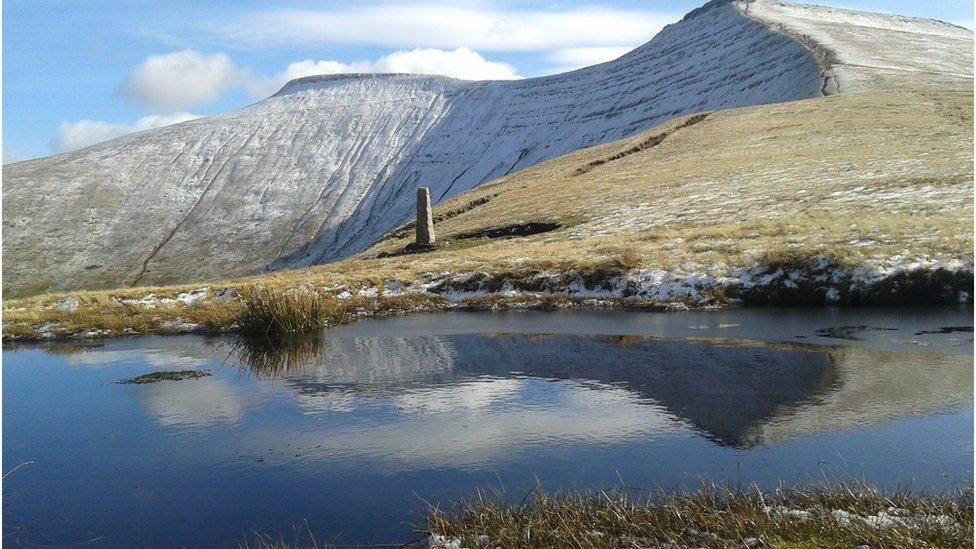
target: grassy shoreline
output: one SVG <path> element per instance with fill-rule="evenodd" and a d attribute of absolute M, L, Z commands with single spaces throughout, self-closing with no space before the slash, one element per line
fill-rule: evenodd
<path fill-rule="evenodd" d="M 693 274 L 683 276 L 615 264 L 569 271 L 532 269 L 494 273 L 428 273 L 415 280 L 364 276 L 357 272 L 339 278 L 326 271 L 320 276 L 282 282 L 272 275 L 215 286 L 181 286 L 45 295 L 3 303 L 3 340 L 11 341 L 114 337 L 150 334 L 211 333 L 232 332 L 273 336 L 318 331 L 368 317 L 457 309 L 490 310 L 508 309 L 627 308 L 664 311 L 735 306 L 808 306 L 941 305 L 973 302 L 973 272 L 971 267 L 901 270 L 863 280 L 853 277 L 859 267 L 840 264 L 821 257 L 785 259 L 738 271 L 736 276 Z"/>
<path fill-rule="evenodd" d="M 759 548 L 807 549 L 898 548 L 934 547 L 943 548 L 973 547 L 973 487 L 942 494 L 906 491 L 887 492 L 865 484 L 823 484 L 805 487 L 781 487 L 766 491 L 755 486 L 730 488 L 704 482 L 698 490 L 673 492 L 645 491 L 627 488 L 587 493 L 548 494 L 540 488 L 526 495 L 520 503 L 514 504 L 501 492 L 479 493 L 446 509 L 431 507 L 419 532 L 420 539 L 400 546 L 408 549 L 513 548 L 572 547 L 582 549 L 655 548 Z M 259 535 L 240 543 L 241 547 L 273 548 L 304 547 L 329 547 L 316 541 L 308 520 L 288 539 Z"/>
<path fill-rule="evenodd" d="M 236 333 L 276 336 L 318 331 L 368 317 L 457 309 L 490 310 L 508 309 L 627 308 L 664 311 L 735 306 L 808 306 L 943 305 L 973 302 L 973 267 L 962 263 L 954 269 L 922 267 L 858 277 L 860 265 L 846 265 L 826 256 L 794 256 L 772 258 L 751 269 L 741 268 L 729 275 L 702 273 L 676 274 L 613 262 L 603 265 L 565 270 L 531 269 L 467 273 L 424 273 L 411 280 L 371 276 L 370 262 L 364 262 L 340 276 L 325 267 L 306 270 L 306 276 L 296 280 L 293 273 L 274 274 L 210 286 L 178 286 L 44 295 L 3 303 L 3 340 L 14 341 L 117 337 L 147 334 Z"/>
<path fill-rule="evenodd" d="M 897 492 L 888 494 L 867 486 L 824 486 L 800 489 L 782 488 L 767 493 L 757 489 L 729 489 L 709 484 L 694 492 L 641 495 L 627 490 L 582 494 L 548 495 L 536 492 L 525 504 L 507 505 L 494 498 L 477 497 L 446 511 L 434 510 L 428 519 L 427 532 L 436 535 L 433 539 L 446 548 L 456 539 L 461 547 L 710 547 L 777 547 L 792 548 L 833 547 L 849 549 L 857 546 L 884 547 L 973 547 L 973 500 L 971 488 L 951 496 Z"/>

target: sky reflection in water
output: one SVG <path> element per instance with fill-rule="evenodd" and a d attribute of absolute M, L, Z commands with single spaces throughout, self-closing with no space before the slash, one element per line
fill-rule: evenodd
<path fill-rule="evenodd" d="M 971 308 L 910 313 L 904 310 L 793 314 L 790 310 L 654 315 L 637 313 L 447 314 L 366 322 L 286 346 L 199 337 L 148 338 L 4 349 L 4 468 L 34 460 L 4 483 L 4 541 L 64 544 L 99 538 L 102 544 L 214 545 L 243 538 L 249 530 L 285 533 L 306 518 L 320 540 L 386 542 L 409 540 L 426 502 L 443 503 L 484 486 L 500 487 L 517 500 L 539 480 L 547 489 L 595 489 L 619 484 L 663 489 L 694 486 L 701 477 L 721 482 L 770 484 L 831 478 L 862 478 L 871 482 L 943 490 L 962 485 L 972 476 L 972 330 L 918 335 L 947 326 L 972 326 Z M 117 380 L 155 370 L 212 369 L 214 377 L 137 386 L 114 384 Z"/>

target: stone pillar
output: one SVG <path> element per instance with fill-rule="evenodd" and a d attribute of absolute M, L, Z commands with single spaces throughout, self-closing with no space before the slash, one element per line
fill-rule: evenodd
<path fill-rule="evenodd" d="M 432 211 L 428 187 L 420 187 L 417 191 L 416 245 L 430 245 L 434 244 L 435 240 Z"/>

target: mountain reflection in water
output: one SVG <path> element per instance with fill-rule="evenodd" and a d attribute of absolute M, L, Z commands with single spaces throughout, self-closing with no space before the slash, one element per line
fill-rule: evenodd
<path fill-rule="evenodd" d="M 971 401 L 972 369 L 951 367 L 958 357 L 926 356 L 920 368 L 917 355 L 855 348 L 752 343 L 748 342 L 709 344 L 635 336 L 592 336 L 488 334 L 398 338 L 307 338 L 283 341 L 239 340 L 229 357 L 253 376 L 279 376 L 306 410 L 349 410 L 356 402 L 394 401 L 402 411 L 441 413 L 504 407 L 526 379 L 571 381 L 578 406 L 589 399 L 594 410 L 623 405 L 648 408 L 639 419 L 644 426 L 670 422 L 685 422 L 719 444 L 743 448 L 799 434 L 859 425 L 922 414 L 933 409 Z M 932 371 L 934 375 L 920 375 L 920 369 Z M 573 425 L 584 432 L 586 423 Z M 619 409 L 608 415 L 620 417 Z"/>
<path fill-rule="evenodd" d="M 552 313 L 542 314 L 445 314 L 359 322 L 315 337 L 276 341 L 191 336 L 138 338 L 5 347 L 3 368 L 3 459 L 8 463 L 35 462 L 5 480 L 4 531 L 36 544 L 64 546 L 102 536 L 106 546 L 222 546 L 249 530 L 285 533 L 307 518 L 317 537 L 343 543 L 407 541 L 428 504 L 446 505 L 482 486 L 502 487 L 515 503 L 531 488 L 596 490 L 617 485 L 670 488 L 693 488 L 701 480 L 763 484 L 853 477 L 881 485 L 941 490 L 960 486 L 972 480 L 972 333 L 943 327 L 971 326 L 971 310 L 746 311 L 677 314 Z M 122 386 L 117 381 L 161 370 L 205 370 L 211 377 Z M 850 338 L 823 337 L 834 326 Z"/>

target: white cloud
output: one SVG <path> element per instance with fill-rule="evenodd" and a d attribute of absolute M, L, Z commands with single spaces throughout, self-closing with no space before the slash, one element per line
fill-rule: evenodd
<path fill-rule="evenodd" d="M 225 92 L 243 86 L 248 78 L 248 72 L 236 67 L 229 57 L 222 53 L 206 55 L 191 49 L 178 52 L 149 56 L 129 74 L 120 89 L 120 94 L 132 102 L 159 112 L 176 112 L 207 103 L 216 99 Z"/>
<path fill-rule="evenodd" d="M 395 48 L 414 48 L 419 47 L 449 49 L 465 46 L 480 51 L 536 51 L 578 47 L 625 46 L 646 42 L 666 24 L 677 19 L 681 14 L 638 10 L 582 7 L 560 12 L 524 9 L 497 9 L 427 4 L 408 6 L 384 5 L 332 10 L 307 10 L 281 9 L 249 14 L 208 24 L 219 34 L 242 47 L 262 47 L 279 45 L 362 44 Z"/>
<path fill-rule="evenodd" d="M 476 52 L 466 47 L 462 47 L 451 51 L 436 49 L 416 49 L 408 51 L 397 51 L 381 58 L 373 65 L 373 72 L 411 73 L 424 74 L 439 74 L 467 80 L 483 80 L 516 79 L 520 77 L 513 67 L 505 63 L 488 61 Z"/>
<path fill-rule="evenodd" d="M 488 61 L 476 52 L 466 47 L 448 51 L 437 49 L 420 49 L 396 51 L 375 61 L 358 61 L 347 63 L 329 60 L 306 60 L 291 63 L 285 70 L 271 77 L 255 79 L 248 87 L 253 97 L 266 97 L 276 92 L 287 81 L 305 76 L 324 74 L 351 73 L 403 73 L 443 75 L 461 79 L 474 80 L 516 79 L 521 77 L 513 67 L 505 63 Z"/>
<path fill-rule="evenodd" d="M 569 71 L 613 60 L 632 50 L 635 46 L 606 46 L 602 47 L 588 47 L 568 48 L 557 50 L 546 56 L 547 60 L 556 65 L 553 69 L 547 72 L 556 73 Z"/>
<path fill-rule="evenodd" d="M 55 152 L 63 152 L 77 149 L 135 132 L 165 126 L 198 118 L 198 115 L 182 112 L 166 115 L 153 115 L 140 118 L 133 124 L 110 123 L 102 121 L 86 119 L 73 122 L 66 121 L 61 123 L 58 128 L 58 135 L 50 143 L 51 149 Z"/>

